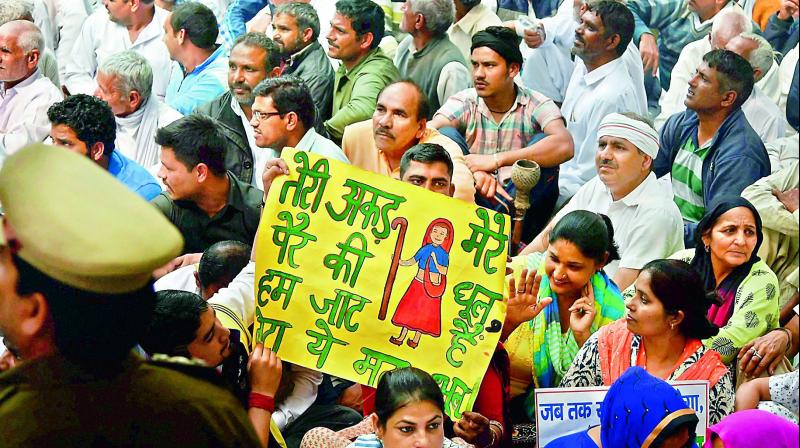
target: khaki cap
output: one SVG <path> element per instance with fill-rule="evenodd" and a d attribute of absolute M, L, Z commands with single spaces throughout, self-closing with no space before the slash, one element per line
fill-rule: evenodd
<path fill-rule="evenodd" d="M 88 158 L 63 149 L 35 143 L 6 158 L 0 173 L 0 198 L 6 219 L 13 227 L 21 246 L 18 255 L 37 269 L 56 280 L 79 289 L 97 293 L 118 294 L 130 292 L 142 287 L 151 279 L 153 270 L 179 255 L 183 245 L 182 235 L 155 207 L 142 199 Z"/>

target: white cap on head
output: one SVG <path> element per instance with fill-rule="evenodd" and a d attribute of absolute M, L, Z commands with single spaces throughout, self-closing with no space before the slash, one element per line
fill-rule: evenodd
<path fill-rule="evenodd" d="M 597 137 L 610 136 L 625 139 L 649 156 L 654 159 L 657 157 L 659 149 L 659 138 L 658 134 L 649 124 L 626 116 L 618 113 L 613 113 L 606 116 L 602 121 L 597 132 Z"/>

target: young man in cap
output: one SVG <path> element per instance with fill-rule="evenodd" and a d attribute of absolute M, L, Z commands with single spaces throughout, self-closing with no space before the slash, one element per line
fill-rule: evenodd
<path fill-rule="evenodd" d="M 260 445 L 241 405 L 225 390 L 163 366 L 144 362 L 132 352 L 150 318 L 155 301 L 151 272 L 181 252 L 182 236 L 155 210 L 83 156 L 38 144 L 24 149 L 8 158 L 0 172 L 0 197 L 5 213 L 0 243 L 0 331 L 21 357 L 22 363 L 0 375 L 0 439 L 5 447 L 51 446 L 55 443 L 77 446 L 150 446 L 255 447 Z"/>

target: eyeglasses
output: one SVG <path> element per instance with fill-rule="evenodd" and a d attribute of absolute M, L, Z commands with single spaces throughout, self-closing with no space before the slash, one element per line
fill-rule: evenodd
<path fill-rule="evenodd" d="M 275 115 L 280 116 L 285 115 L 285 113 L 275 112 L 269 112 L 253 111 L 253 117 L 260 122 L 264 121 L 270 117 Z"/>

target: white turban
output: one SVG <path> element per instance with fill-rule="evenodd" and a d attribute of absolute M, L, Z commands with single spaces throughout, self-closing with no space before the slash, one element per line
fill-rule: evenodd
<path fill-rule="evenodd" d="M 653 159 L 657 157 L 659 149 L 659 137 L 656 131 L 646 123 L 641 121 L 630 118 L 618 113 L 613 113 L 606 116 L 602 121 L 597 132 L 597 137 L 609 136 L 624 139 L 628 141 Z"/>

